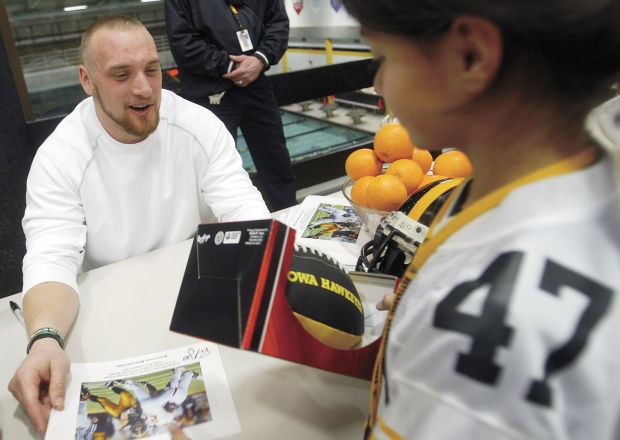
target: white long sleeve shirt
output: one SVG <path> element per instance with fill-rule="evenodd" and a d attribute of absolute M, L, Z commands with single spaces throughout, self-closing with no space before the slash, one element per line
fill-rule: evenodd
<path fill-rule="evenodd" d="M 199 223 L 267 218 L 270 214 L 258 190 L 253 186 L 227 129 L 211 112 L 163 89 L 159 124 L 155 132 L 143 141 L 135 144 L 122 144 L 110 137 L 97 119 L 93 98 L 86 98 L 64 119 L 38 150 L 30 170 L 27 185 L 27 205 L 22 224 L 26 238 L 27 252 L 23 262 L 23 293 L 41 282 L 54 281 L 69 285 L 77 291 L 76 275 L 80 272 L 117 261 L 189 238 L 196 230 Z"/>

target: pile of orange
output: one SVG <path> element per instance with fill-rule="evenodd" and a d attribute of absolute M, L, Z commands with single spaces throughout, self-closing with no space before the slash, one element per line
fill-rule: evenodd
<path fill-rule="evenodd" d="M 394 122 L 383 125 L 377 132 L 374 138 L 374 149 L 364 148 L 356 150 L 347 157 L 345 164 L 345 172 L 354 183 L 351 190 L 351 200 L 360 205 L 383 211 L 395 211 L 415 192 L 433 181 L 446 178 L 465 177 L 473 172 L 473 167 L 465 154 L 457 150 L 452 150 L 438 155 L 434 160 L 429 150 L 414 146 L 405 128 L 400 123 Z"/>

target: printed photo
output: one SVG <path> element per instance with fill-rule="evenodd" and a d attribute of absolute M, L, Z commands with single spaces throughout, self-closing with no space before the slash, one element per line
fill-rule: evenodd
<path fill-rule="evenodd" d="M 175 422 L 184 427 L 208 422 L 212 419 L 200 362 L 135 377 L 130 377 L 103 382 L 83 382 L 81 386 L 77 425 L 75 435 L 75 440 L 95 440 L 147 438 L 168 432 L 168 423 Z"/>
<path fill-rule="evenodd" d="M 302 234 L 302 238 L 307 238 L 329 240 L 351 243 L 355 243 L 362 227 L 362 220 L 352 207 L 347 205 L 339 205 L 320 203 L 318 207 Z"/>

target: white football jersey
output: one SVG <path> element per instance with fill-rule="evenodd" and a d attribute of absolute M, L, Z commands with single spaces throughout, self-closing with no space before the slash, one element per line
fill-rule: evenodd
<path fill-rule="evenodd" d="M 620 196 L 610 157 L 604 153 L 594 164 L 578 170 L 541 179 L 514 188 L 494 206 L 467 221 L 435 249 L 408 286 L 395 312 L 387 343 L 383 383 L 372 438 L 439 439 L 620 439 Z"/>

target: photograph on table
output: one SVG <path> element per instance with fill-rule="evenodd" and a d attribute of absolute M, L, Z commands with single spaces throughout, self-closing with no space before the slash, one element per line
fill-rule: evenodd
<path fill-rule="evenodd" d="M 320 203 L 304 230 L 302 234 L 302 238 L 340 241 L 350 243 L 355 243 L 360 233 L 362 226 L 362 220 L 356 212 L 353 207 L 343 204 L 340 205 L 327 203 Z"/>
<path fill-rule="evenodd" d="M 212 421 L 212 417 L 200 363 L 190 365 L 180 366 L 138 376 L 119 378 L 110 381 L 84 382 L 81 385 L 75 440 L 82 440 L 99 438 L 106 439 L 123 439 L 146 438 L 167 433 L 169 423 L 173 422 L 185 427 Z"/>

